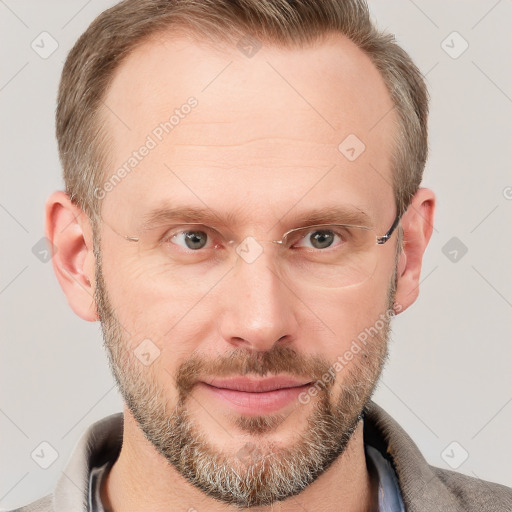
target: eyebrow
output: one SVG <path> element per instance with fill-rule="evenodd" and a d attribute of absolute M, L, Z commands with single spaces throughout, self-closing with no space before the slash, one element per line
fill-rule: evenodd
<path fill-rule="evenodd" d="M 242 216 L 237 212 L 217 213 L 208 208 L 182 206 L 157 208 L 151 211 L 143 217 L 142 228 L 148 231 L 170 223 L 180 222 L 222 226 L 226 227 L 241 224 Z M 342 205 L 332 205 L 318 208 L 303 210 L 295 214 L 289 212 L 275 223 L 289 225 L 294 228 L 320 224 L 347 224 L 367 226 L 371 223 L 369 215 L 361 209 L 354 206 Z"/>

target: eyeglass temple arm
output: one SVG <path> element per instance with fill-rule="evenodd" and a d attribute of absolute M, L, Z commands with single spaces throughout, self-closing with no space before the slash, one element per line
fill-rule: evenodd
<path fill-rule="evenodd" d="M 384 244 L 390 238 L 394 231 L 397 227 L 400 221 L 400 215 L 397 215 L 393 223 L 387 233 L 382 236 L 377 237 L 377 244 Z"/>

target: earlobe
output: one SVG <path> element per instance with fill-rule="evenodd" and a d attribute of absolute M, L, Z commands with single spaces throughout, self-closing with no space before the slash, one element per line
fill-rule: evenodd
<path fill-rule="evenodd" d="M 89 321 L 98 321 L 94 296 L 95 270 L 93 249 L 92 228 L 88 217 L 79 207 L 72 203 L 66 192 L 56 191 L 48 199 L 46 205 L 46 236 L 53 247 L 52 259 L 54 271 L 71 307 L 75 313 L 83 319 Z"/>
<path fill-rule="evenodd" d="M 398 263 L 397 276 L 397 288 L 395 302 L 400 305 L 400 313 L 408 308 L 417 299 L 419 292 L 419 286 L 423 256 L 433 231 L 433 227 L 435 204 L 435 195 L 430 189 L 420 188 L 414 196 L 408 209 L 403 216 L 401 222 L 403 233 L 403 249 Z"/>

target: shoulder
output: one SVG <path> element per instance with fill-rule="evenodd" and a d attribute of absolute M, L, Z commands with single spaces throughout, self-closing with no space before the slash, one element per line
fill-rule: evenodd
<path fill-rule="evenodd" d="M 437 477 L 451 493 L 455 498 L 463 509 L 468 511 L 477 510 L 484 510 L 488 512 L 512 510 L 512 489 L 508 487 L 495 483 L 464 475 L 460 473 L 431 466 L 432 470 Z"/>
<path fill-rule="evenodd" d="M 29 504 L 13 510 L 8 512 L 53 512 L 54 508 L 53 507 L 53 497 L 51 494 L 38 499 L 37 500 Z"/>
<path fill-rule="evenodd" d="M 512 489 L 508 487 L 430 465 L 422 455 L 414 442 L 394 419 L 371 400 L 365 411 L 364 426 L 365 443 L 376 447 L 389 461 L 395 471 L 406 510 L 417 511 L 441 510 L 445 512 L 497 512 L 512 511 Z"/>
<path fill-rule="evenodd" d="M 123 413 L 115 413 L 100 420 L 89 426 L 79 439 L 74 448 L 63 471 L 57 481 L 52 493 L 36 500 L 29 504 L 7 512 L 68 512 L 84 510 L 83 502 L 89 490 L 89 481 L 92 468 L 99 467 L 109 461 L 114 461 L 119 454 L 121 448 L 123 435 Z"/>

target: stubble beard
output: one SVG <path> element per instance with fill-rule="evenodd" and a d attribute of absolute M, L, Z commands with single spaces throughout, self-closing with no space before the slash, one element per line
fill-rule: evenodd
<path fill-rule="evenodd" d="M 237 416 L 235 423 L 237 429 L 253 435 L 255 441 L 236 447 L 234 453 L 222 453 L 211 444 L 205 431 L 190 413 L 186 403 L 200 375 L 262 375 L 289 373 L 298 376 L 310 376 L 312 382 L 320 382 L 332 364 L 322 358 L 306 359 L 291 348 L 275 344 L 272 350 L 255 354 L 247 351 L 236 351 L 225 358 L 209 361 L 192 357 L 179 366 L 174 380 L 179 397 L 175 406 L 169 406 L 165 390 L 159 386 L 152 367 L 144 367 L 126 348 L 126 337 L 109 300 L 101 266 L 101 255 L 96 251 L 96 282 L 95 297 L 110 367 L 126 404 L 147 439 L 178 473 L 207 495 L 223 503 L 242 508 L 268 506 L 298 494 L 325 472 L 333 462 L 342 456 L 368 405 L 386 361 L 390 324 L 389 318 L 375 336 L 371 337 L 354 357 L 336 376 L 344 381 L 337 400 L 333 400 L 334 381 L 318 386 L 318 395 L 307 405 L 297 404 L 297 408 L 307 414 L 307 426 L 292 446 L 277 446 L 264 438 L 287 420 L 283 414 L 256 416 Z M 395 275 L 388 290 L 388 311 L 392 309 L 396 287 Z"/>

